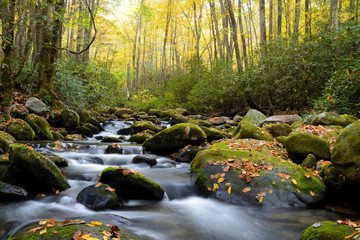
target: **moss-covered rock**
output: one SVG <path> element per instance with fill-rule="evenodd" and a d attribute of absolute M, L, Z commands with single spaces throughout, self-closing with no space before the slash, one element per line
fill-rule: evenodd
<path fill-rule="evenodd" d="M 360 120 L 355 116 L 347 114 L 344 114 L 339 116 L 346 120 L 348 124 L 350 124 L 358 120 Z"/>
<path fill-rule="evenodd" d="M 9 145 L 15 141 L 15 138 L 13 136 L 6 132 L 2 131 L 0 131 L 0 150 L 1 148 L 4 152 L 8 152 L 9 150 Z"/>
<path fill-rule="evenodd" d="M 253 139 L 266 140 L 270 141 L 274 139 L 273 138 L 269 133 L 262 129 L 258 127 L 251 123 L 252 122 L 242 120 L 239 124 L 233 131 L 233 138 L 236 139 L 250 138 Z"/>
<path fill-rule="evenodd" d="M 262 113 L 254 109 L 250 109 L 243 118 L 242 121 L 247 121 L 255 125 L 257 125 L 261 122 L 266 119 L 266 116 Z"/>
<path fill-rule="evenodd" d="M 163 130 L 144 142 L 143 146 L 145 149 L 154 153 L 171 153 L 175 152 L 179 149 L 188 145 L 199 145 L 206 140 L 206 135 L 201 128 L 193 124 L 187 123 L 180 123 L 182 124 L 177 124 L 167 129 Z"/>
<path fill-rule="evenodd" d="M 302 167 L 310 168 L 309 169 L 314 167 L 317 161 L 315 155 L 311 154 L 309 154 L 304 160 L 301 164 Z"/>
<path fill-rule="evenodd" d="M 13 144 L 10 146 L 9 159 L 10 165 L 15 167 L 25 174 L 12 176 L 16 181 L 12 184 L 22 187 L 28 191 L 33 193 L 46 192 L 52 192 L 54 189 L 62 191 L 70 187 L 69 183 L 63 175 L 60 170 L 52 161 L 48 159 L 43 155 L 27 148 L 26 146 L 17 144 Z"/>
<path fill-rule="evenodd" d="M 90 123 L 85 123 L 83 126 L 89 129 L 90 129 L 91 133 L 94 134 L 98 134 L 100 132 L 99 128 L 94 125 Z"/>
<path fill-rule="evenodd" d="M 203 130 L 207 137 L 208 142 L 210 142 L 214 140 L 217 140 L 225 138 L 231 138 L 231 135 L 220 131 L 214 128 L 210 128 L 202 126 L 201 129 Z"/>
<path fill-rule="evenodd" d="M 332 154 L 331 159 L 334 164 L 338 167 L 345 177 L 355 182 L 360 183 L 360 169 L 359 171 L 360 165 L 360 119 L 343 129 L 335 144 Z"/>
<path fill-rule="evenodd" d="M 323 221 L 323 222 L 314 223 L 314 224 L 306 229 L 302 232 L 301 240 L 342 240 L 346 238 L 344 237 L 351 235 L 355 232 L 355 228 L 348 226 L 349 225 L 340 224 L 336 222 L 327 221 Z"/>
<path fill-rule="evenodd" d="M 344 127 L 348 124 L 346 120 L 338 115 L 338 114 L 331 112 L 323 112 L 315 117 L 312 121 L 311 123 L 314 125 L 339 125 Z"/>
<path fill-rule="evenodd" d="M 51 130 L 51 134 L 53 135 L 53 139 L 56 140 L 62 140 L 64 138 L 62 134 L 58 131 L 54 130 Z"/>
<path fill-rule="evenodd" d="M 114 143 L 121 142 L 123 141 L 119 138 L 115 137 L 106 137 L 102 139 L 101 142 L 109 142 L 112 143 L 110 142 Z"/>
<path fill-rule="evenodd" d="M 272 123 L 274 124 L 269 124 L 264 127 L 266 129 L 270 132 L 272 136 L 276 138 L 276 137 L 283 136 L 288 136 L 293 130 L 288 124 L 284 123 Z"/>
<path fill-rule="evenodd" d="M 134 199 L 155 200 L 159 200 L 163 199 L 164 195 L 164 190 L 159 184 L 154 182 L 142 175 L 134 171 L 124 168 L 108 167 L 102 171 L 100 181 L 107 184 L 116 189 L 117 195 L 122 199 Z"/>
<path fill-rule="evenodd" d="M 279 158 L 257 152 L 228 150 L 216 148 L 203 150 L 199 152 L 191 163 L 191 171 L 196 180 L 196 184 L 203 195 L 219 199 L 226 202 L 243 205 L 260 205 L 281 207 L 288 206 L 308 206 L 317 204 L 323 199 L 326 187 L 322 180 L 314 176 L 310 175 L 308 171 L 297 165 L 287 161 L 283 161 Z"/>
<path fill-rule="evenodd" d="M 175 108 L 177 109 L 171 109 L 165 110 L 161 112 L 161 117 L 164 118 L 170 118 L 176 114 L 182 115 L 185 116 L 189 115 L 189 112 L 185 109 L 179 108 Z"/>
<path fill-rule="evenodd" d="M 14 118 L 21 118 L 21 119 L 25 118 L 28 113 L 29 115 L 29 111 L 27 107 L 26 109 L 26 106 L 22 104 L 16 103 L 12 105 L 11 104 L 11 108 L 10 115 Z"/>
<path fill-rule="evenodd" d="M 70 222 L 66 224 L 57 223 L 52 227 L 47 227 L 45 233 L 39 234 L 46 227 L 43 225 L 39 225 L 38 223 L 29 225 L 21 229 L 11 236 L 8 240 L 69 240 L 73 240 L 76 232 L 80 234 L 80 237 L 91 233 L 90 237 L 97 239 L 104 239 L 105 234 L 104 236 L 103 232 L 110 233 L 111 231 L 111 225 L 104 224 L 100 222 L 96 221 L 92 222 L 87 222 L 79 220 L 79 221 Z M 140 239 L 138 236 L 128 230 L 124 229 L 120 229 L 116 232 L 121 235 L 121 240 L 128 240 L 132 239 L 136 240 Z M 36 228 L 40 228 L 32 233 L 28 231 Z M 77 239 L 85 239 L 81 237 Z M 110 237 L 107 238 L 110 239 Z"/>
<path fill-rule="evenodd" d="M 161 117 L 161 112 L 163 112 L 159 109 L 150 109 L 148 112 L 148 113 L 151 117 L 153 115 L 157 117 Z"/>
<path fill-rule="evenodd" d="M 84 126 L 78 126 L 74 128 L 75 133 L 80 134 L 83 136 L 90 137 L 94 136 L 93 135 L 92 131 L 88 128 Z"/>
<path fill-rule="evenodd" d="M 114 144 L 110 145 L 106 148 L 105 153 L 106 154 L 123 154 L 123 150 L 124 151 L 121 145 L 119 144 Z"/>
<path fill-rule="evenodd" d="M 19 187 L 9 184 L 0 181 L 0 203 L 1 201 L 18 200 L 22 200 L 27 198 L 28 196 L 28 195 L 27 191 Z"/>
<path fill-rule="evenodd" d="M 152 135 L 144 131 L 139 133 L 138 133 L 130 136 L 129 141 L 132 142 L 138 143 L 141 144 L 145 142 L 147 140 L 152 137 Z"/>
<path fill-rule="evenodd" d="M 54 164 L 60 168 L 61 167 L 67 167 L 69 164 L 68 160 L 64 158 L 57 156 L 45 156 L 54 163 L 56 163 Z"/>
<path fill-rule="evenodd" d="M 188 119 L 184 116 L 177 114 L 176 114 L 172 116 L 170 120 L 170 125 L 172 126 L 179 123 L 187 123 L 188 121 Z"/>
<path fill-rule="evenodd" d="M 118 207 L 123 205 L 120 199 L 118 198 L 116 193 L 108 190 L 110 186 L 106 184 L 101 184 L 99 187 L 97 183 L 96 185 L 92 185 L 85 188 L 79 193 L 77 197 L 77 201 L 89 208 L 97 210 L 102 209 L 110 209 Z"/>
<path fill-rule="evenodd" d="M 18 140 L 32 140 L 34 139 L 36 135 L 34 131 L 29 124 L 25 121 L 21 119 L 16 119 L 15 121 L 14 119 L 8 127 L 6 131 Z"/>
<path fill-rule="evenodd" d="M 313 134 L 304 132 L 295 132 L 290 134 L 287 138 L 285 143 L 285 147 L 289 154 L 289 155 L 294 162 L 301 163 L 306 158 L 308 154 L 314 154 L 317 159 L 330 159 L 329 142 L 325 139 Z"/>
<path fill-rule="evenodd" d="M 62 114 L 62 125 L 67 128 L 71 128 L 76 127 L 80 125 L 80 118 L 78 114 L 75 111 L 67 109 L 64 109 L 61 114 Z"/>
<path fill-rule="evenodd" d="M 298 120 L 300 121 L 297 121 L 292 124 L 291 123 L 291 128 L 294 129 L 301 127 L 302 124 L 303 126 L 304 122 L 303 120 Z"/>
<path fill-rule="evenodd" d="M 145 130 L 151 130 L 157 133 L 158 132 L 162 130 L 161 128 L 156 126 L 150 122 L 144 121 L 138 121 L 140 122 L 136 122 L 131 125 L 131 128 L 135 130 L 135 132 L 141 132 Z"/>
<path fill-rule="evenodd" d="M 202 126 L 207 127 L 211 127 L 212 126 L 211 123 L 203 120 L 200 120 L 196 121 L 196 124 L 201 127 Z"/>
<path fill-rule="evenodd" d="M 334 164 L 328 164 L 321 168 L 320 175 L 323 179 L 325 183 L 333 188 L 338 190 L 339 189 L 343 187 L 346 182 L 346 179 L 339 170 Z"/>
<path fill-rule="evenodd" d="M 64 140 L 69 141 L 77 141 L 82 139 L 82 136 L 78 134 L 67 134 L 64 138 Z"/>
<path fill-rule="evenodd" d="M 41 117 L 35 114 L 28 114 L 25 118 L 25 120 L 31 127 L 39 138 L 43 140 L 52 140 L 53 138 L 53 136 L 50 130 L 50 126 L 49 124 L 44 117 Z"/>
<path fill-rule="evenodd" d="M 130 115 L 134 113 L 131 109 L 126 108 L 123 108 L 119 109 L 113 114 L 119 118 L 123 119 L 127 117 L 124 115 Z"/>

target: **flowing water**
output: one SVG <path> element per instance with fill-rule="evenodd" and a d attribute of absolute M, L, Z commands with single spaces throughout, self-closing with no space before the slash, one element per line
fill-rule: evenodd
<path fill-rule="evenodd" d="M 52 145 L 48 143 L 40 143 L 34 144 L 35 150 L 69 159 L 70 165 L 63 169 L 69 181 L 71 188 L 59 194 L 30 200 L 10 203 L 0 203 L 0 238 L 5 239 L 15 231 L 26 224 L 44 219 L 53 219 L 60 221 L 67 219 L 81 219 L 91 221 L 99 221 L 128 228 L 145 239 L 165 240 L 170 239 L 198 240 L 227 239 L 245 240 L 300 239 L 301 231 L 316 222 L 326 220 L 336 220 L 342 217 L 326 209 L 309 209 L 301 208 L 267 209 L 256 207 L 251 208 L 226 204 L 216 200 L 203 198 L 197 195 L 191 183 L 190 170 L 190 164 L 176 162 L 169 158 L 157 156 L 158 163 L 154 168 L 144 164 L 132 164 L 132 158 L 142 153 L 142 146 L 128 143 L 120 143 L 124 149 L 124 154 L 103 154 L 108 144 L 100 143 L 95 137 L 84 141 L 79 141 L 67 144 L 67 151 L 54 150 Z M 97 179 L 102 170 L 109 166 L 123 166 L 137 171 L 163 186 L 166 192 L 166 196 L 161 202 L 143 201 L 132 201 L 126 202 L 124 207 L 116 210 L 92 211 L 76 201 L 76 196 L 83 188 L 97 183 Z M 96 136 L 118 136 L 116 132 L 120 129 L 128 127 L 130 123 L 114 121 L 104 125 L 106 131 L 102 132 Z"/>

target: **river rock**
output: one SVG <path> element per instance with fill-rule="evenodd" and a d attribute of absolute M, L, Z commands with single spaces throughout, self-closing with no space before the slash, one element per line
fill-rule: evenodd
<path fill-rule="evenodd" d="M 80 118 L 78 114 L 75 111 L 67 109 L 64 109 L 62 112 L 62 125 L 67 128 L 71 128 L 79 126 L 80 122 Z"/>
<path fill-rule="evenodd" d="M 21 119 L 25 118 L 26 115 L 29 114 L 29 110 L 27 109 L 25 105 L 21 104 L 14 104 L 12 105 L 11 106 L 10 115 L 14 118 L 23 118 Z"/>
<path fill-rule="evenodd" d="M 1 148 L 4 152 L 8 152 L 9 150 L 9 145 L 16 140 L 15 139 L 13 136 L 6 132 L 2 131 L 0 131 L 0 150 Z"/>
<path fill-rule="evenodd" d="M 149 116 L 153 115 L 157 117 L 161 117 L 161 112 L 163 112 L 159 109 L 149 109 L 148 114 Z"/>
<path fill-rule="evenodd" d="M 239 123 L 243 118 L 243 117 L 239 115 L 235 115 L 233 118 L 233 121 Z"/>
<path fill-rule="evenodd" d="M 225 124 L 229 121 L 230 121 L 230 118 L 223 116 L 219 117 L 215 117 L 208 120 L 208 122 L 212 125 L 217 126 Z"/>
<path fill-rule="evenodd" d="M 210 122 L 202 120 L 198 120 L 196 123 L 196 125 L 200 126 L 200 127 L 204 126 L 205 127 L 211 127 L 212 126 Z"/>
<path fill-rule="evenodd" d="M 13 119 L 6 131 L 18 140 L 32 140 L 34 139 L 36 135 L 34 131 L 29 124 L 25 121 L 21 119 L 15 119 L 14 121 Z"/>
<path fill-rule="evenodd" d="M 359 120 L 356 116 L 345 114 L 339 116 L 346 120 L 348 124 L 350 124 L 358 120 Z"/>
<path fill-rule="evenodd" d="M 118 197 L 126 199 L 132 199 L 155 200 L 159 200 L 163 199 L 164 195 L 164 190 L 159 184 L 154 182 L 142 175 L 134 171 L 124 168 L 108 167 L 102 171 L 100 181 L 109 185 L 116 190 Z"/>
<path fill-rule="evenodd" d="M 34 97 L 30 97 L 26 102 L 25 105 L 30 112 L 39 115 L 43 115 L 46 111 L 46 104 L 44 103 L 40 100 L 39 99 Z"/>
<path fill-rule="evenodd" d="M 285 143 L 285 147 L 289 154 L 289 155 L 294 162 L 301 164 L 303 160 L 307 157 L 308 154 L 314 154 L 317 160 L 324 159 L 330 159 L 331 155 L 330 154 L 329 142 L 325 139 L 313 134 L 304 132 L 293 132 L 286 138 Z"/>
<path fill-rule="evenodd" d="M 250 109 L 243 118 L 242 121 L 247 121 L 253 124 L 258 126 L 262 121 L 266 119 L 266 116 L 262 113 L 254 109 Z"/>
<path fill-rule="evenodd" d="M 242 120 L 239 124 L 233 131 L 233 138 L 236 139 L 241 139 L 248 138 L 261 140 L 265 140 L 269 141 L 273 140 L 273 137 L 267 132 L 251 123 L 252 122 Z"/>
<path fill-rule="evenodd" d="M 314 156 L 316 155 L 310 154 L 304 159 L 304 160 L 301 164 L 302 167 L 305 167 L 309 169 L 314 168 L 315 164 L 316 166 L 317 161 L 316 157 Z"/>
<path fill-rule="evenodd" d="M 38 193 L 44 191 L 48 192 L 52 192 L 54 188 L 56 190 L 62 191 L 70 187 L 69 183 L 63 175 L 60 170 L 52 161 L 48 159 L 43 155 L 34 151 L 29 149 L 25 146 L 17 144 L 13 144 L 10 146 L 9 159 L 10 164 L 23 172 L 24 174 L 20 176 L 17 175 L 13 176 L 16 180 L 17 185 L 24 188 L 30 192 L 34 192 Z"/>
<path fill-rule="evenodd" d="M 288 124 L 284 123 L 274 123 L 272 124 L 266 125 L 265 128 L 266 129 L 269 131 L 274 138 L 281 136 L 288 136 L 293 130 Z"/>
<path fill-rule="evenodd" d="M 178 162 L 183 162 L 190 163 L 195 157 L 198 152 L 205 149 L 200 147 L 192 146 L 189 145 L 184 148 L 180 149 L 178 153 L 176 154 L 175 159 Z"/>
<path fill-rule="evenodd" d="M 92 134 L 98 134 L 100 132 L 99 128 L 90 123 L 84 123 L 84 124 L 83 126 L 87 128 L 91 131 Z"/>
<path fill-rule="evenodd" d="M 150 134 L 146 132 L 147 130 L 144 131 L 133 135 L 132 134 L 128 140 L 131 142 L 133 142 L 141 144 L 145 142 L 147 140 L 153 136 L 153 135 Z"/>
<path fill-rule="evenodd" d="M 135 112 L 130 109 L 126 108 L 122 108 L 120 109 L 119 109 L 113 114 L 119 118 L 123 119 L 127 117 L 124 115 L 130 115 L 134 113 Z"/>
<path fill-rule="evenodd" d="M 202 126 L 201 129 L 203 130 L 207 137 L 207 141 L 210 142 L 214 140 L 217 140 L 225 138 L 231 138 L 231 135 L 220 131 L 214 128 L 210 128 Z"/>
<path fill-rule="evenodd" d="M 57 156 L 46 156 L 47 158 L 56 164 L 56 166 L 60 167 L 58 168 L 62 167 L 66 167 L 69 166 L 69 163 L 67 159 Z"/>
<path fill-rule="evenodd" d="M 189 120 L 185 117 L 181 115 L 177 114 L 176 114 L 172 116 L 169 123 L 170 123 L 171 127 L 172 126 L 179 123 L 187 123 L 188 121 Z"/>
<path fill-rule="evenodd" d="M 125 128 L 118 130 L 117 134 L 122 135 L 130 135 L 134 133 L 136 133 L 135 129 L 134 129 L 130 127 L 129 128 Z"/>
<path fill-rule="evenodd" d="M 265 125 L 263 124 L 278 123 L 285 123 L 289 125 L 290 125 L 297 121 L 301 121 L 302 120 L 300 116 L 296 114 L 292 114 L 294 115 L 275 115 L 271 116 L 260 122 L 260 126 Z"/>
<path fill-rule="evenodd" d="M 9 184 L 0 181 L 0 201 L 19 200 L 27 199 L 28 195 L 27 191 L 19 187 Z"/>
<path fill-rule="evenodd" d="M 199 145 L 206 140 L 206 135 L 201 128 L 193 124 L 187 123 L 181 123 L 173 126 L 167 129 L 163 130 L 144 142 L 143 146 L 145 149 L 154 153 L 174 153 L 179 149 L 188 145 Z"/>
<path fill-rule="evenodd" d="M 338 114 L 331 112 L 324 112 L 320 114 L 315 116 L 315 117 L 311 122 L 312 125 L 339 125 L 344 127 L 348 124 L 346 120 L 338 115 Z"/>
<path fill-rule="evenodd" d="M 123 150 L 124 151 L 120 144 L 113 144 L 111 145 L 110 145 L 106 148 L 105 153 L 106 154 L 123 154 Z"/>
<path fill-rule="evenodd" d="M 146 130 L 150 130 L 156 133 L 161 131 L 162 129 L 160 127 L 156 126 L 153 124 L 149 122 L 144 121 L 140 121 L 132 124 L 131 127 L 133 129 L 138 133 Z"/>
<path fill-rule="evenodd" d="M 132 160 L 132 163 L 136 164 L 145 163 L 151 166 L 153 166 L 157 164 L 157 160 L 156 156 L 151 155 L 147 154 L 143 155 L 139 155 L 135 156 Z"/>
<path fill-rule="evenodd" d="M 80 134 L 83 136 L 89 137 L 93 137 L 93 135 L 92 131 L 88 128 L 84 126 L 78 126 L 74 128 L 75 133 Z"/>
<path fill-rule="evenodd" d="M 97 183 L 96 185 L 92 185 L 85 188 L 79 193 L 77 197 L 77 201 L 81 203 L 87 207 L 95 210 L 104 209 L 110 209 L 118 207 L 123 205 L 120 199 L 118 198 L 116 193 L 108 190 L 110 186 L 106 184 L 101 184 L 99 187 Z"/>
<path fill-rule="evenodd" d="M 44 117 L 41 117 L 35 114 L 28 114 L 25 118 L 25 120 L 31 127 L 39 138 L 43 140 L 52 140 L 53 138 L 53 136 L 50 130 L 50 126 Z"/>
<path fill-rule="evenodd" d="M 191 163 L 191 170 L 192 176 L 196 179 L 195 183 L 201 193 L 205 196 L 218 199 L 228 203 L 243 205 L 256 205 L 276 207 L 301 206 L 301 207 L 315 205 L 323 199 L 326 187 L 322 180 L 312 175 L 308 178 L 304 177 L 310 172 L 297 165 L 283 160 L 280 158 L 254 151 L 236 150 L 230 150 L 224 149 L 219 146 L 214 146 L 213 148 L 204 150 L 199 152 Z"/>
<path fill-rule="evenodd" d="M 318 222 L 309 227 L 303 231 L 300 240 L 337 240 L 346 239 L 345 237 L 351 235 L 356 231 L 355 228 L 345 224 L 340 224 L 336 222 L 326 221 L 321 221 L 323 222 Z M 352 238 L 350 239 L 354 239 L 356 238 Z"/>
<path fill-rule="evenodd" d="M 182 115 L 185 116 L 189 115 L 189 112 L 185 109 L 179 108 L 175 108 L 177 109 L 171 109 L 165 110 L 161 112 L 161 116 L 159 117 L 164 118 L 170 118 L 176 114 Z"/>

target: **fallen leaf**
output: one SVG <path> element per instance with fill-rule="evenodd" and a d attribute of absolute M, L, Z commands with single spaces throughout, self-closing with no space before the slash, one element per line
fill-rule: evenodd
<path fill-rule="evenodd" d="M 97 226 L 101 226 L 103 224 L 101 222 L 93 221 L 90 223 Z"/>
<path fill-rule="evenodd" d="M 284 174 L 284 177 L 287 179 L 291 178 L 290 177 L 290 175 Z"/>
<path fill-rule="evenodd" d="M 259 199 L 259 203 L 261 203 L 262 202 L 264 197 L 262 195 Z"/>
<path fill-rule="evenodd" d="M 111 192 L 115 192 L 116 190 L 116 189 L 109 187 L 105 188 L 105 190 L 107 190 Z"/>
<path fill-rule="evenodd" d="M 272 181 L 272 184 L 275 185 L 276 185 L 276 181 Z"/>
<path fill-rule="evenodd" d="M 95 225 L 90 224 L 86 224 L 86 225 L 91 227 L 95 227 Z"/>
<path fill-rule="evenodd" d="M 102 185 L 101 181 L 100 183 L 96 184 L 95 187 L 96 188 Z"/>
<path fill-rule="evenodd" d="M 106 236 L 110 236 L 113 235 L 109 232 L 105 230 L 103 230 L 102 234 Z"/>
<path fill-rule="evenodd" d="M 299 189 L 295 189 L 298 190 L 296 191 L 300 193 L 300 190 Z"/>
<path fill-rule="evenodd" d="M 294 185 L 298 184 L 296 183 L 298 182 L 294 179 L 291 180 Z"/>
<path fill-rule="evenodd" d="M 103 240 L 108 240 L 108 237 L 107 236 L 103 236 Z"/>
<path fill-rule="evenodd" d="M 230 186 L 232 184 L 228 182 L 224 184 L 226 185 L 224 186 Z"/>
<path fill-rule="evenodd" d="M 42 227 L 37 227 L 32 229 L 31 229 L 27 232 L 36 232 L 38 230 L 44 228 Z"/>
<path fill-rule="evenodd" d="M 345 237 L 345 239 L 350 239 L 354 237 L 356 235 L 360 233 L 356 231 L 355 233 L 354 231 L 354 233 L 350 235 Z"/>
<path fill-rule="evenodd" d="M 216 183 L 214 183 L 213 186 L 214 189 L 219 189 L 219 185 Z"/>
<path fill-rule="evenodd" d="M 232 189 L 231 185 L 228 189 L 228 194 L 231 194 Z"/>
<path fill-rule="evenodd" d="M 315 193 L 311 191 L 310 190 L 310 195 L 313 196 L 315 196 Z"/>
<path fill-rule="evenodd" d="M 45 219 L 44 221 L 39 221 L 39 225 L 45 225 L 47 223 Z"/>
<path fill-rule="evenodd" d="M 306 178 L 310 178 L 311 177 L 310 174 L 306 174 L 304 175 Z"/>
<path fill-rule="evenodd" d="M 73 222 L 72 220 L 66 219 L 68 220 L 65 220 L 61 223 L 65 224 Z"/>
<path fill-rule="evenodd" d="M 116 232 L 120 230 L 118 226 L 114 225 L 112 226 L 111 227 L 111 232 Z"/>
<path fill-rule="evenodd" d="M 224 178 L 219 178 L 218 181 L 218 183 L 220 183 L 224 181 Z"/>
<path fill-rule="evenodd" d="M 191 127 L 187 126 L 184 131 L 185 131 L 185 135 L 188 136 L 190 132 L 190 128 Z"/>
<path fill-rule="evenodd" d="M 242 190 L 244 193 L 251 191 L 251 187 L 247 187 Z"/>
<path fill-rule="evenodd" d="M 269 191 L 269 194 L 272 194 L 273 192 L 273 190 L 271 188 Z"/>
<path fill-rule="evenodd" d="M 273 165 L 269 166 L 268 165 L 267 170 L 269 170 L 269 171 L 273 169 Z"/>
<path fill-rule="evenodd" d="M 54 231 L 51 233 L 55 234 L 58 234 L 58 231 Z"/>
<path fill-rule="evenodd" d="M 283 178 L 282 177 L 281 182 L 285 182 L 286 180 L 287 179 Z"/>
<path fill-rule="evenodd" d="M 41 235 L 47 232 L 47 229 L 46 228 L 40 231 L 40 235 Z"/>

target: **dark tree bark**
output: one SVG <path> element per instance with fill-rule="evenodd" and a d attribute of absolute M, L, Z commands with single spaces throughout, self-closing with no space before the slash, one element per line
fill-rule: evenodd
<path fill-rule="evenodd" d="M 231 0 L 226 0 L 227 5 L 231 22 L 231 27 L 234 44 L 235 51 L 237 63 L 237 69 L 240 74 L 243 71 L 242 66 L 240 55 L 239 44 L 238 46 L 237 30 L 237 26 L 235 17 L 232 5 Z"/>

